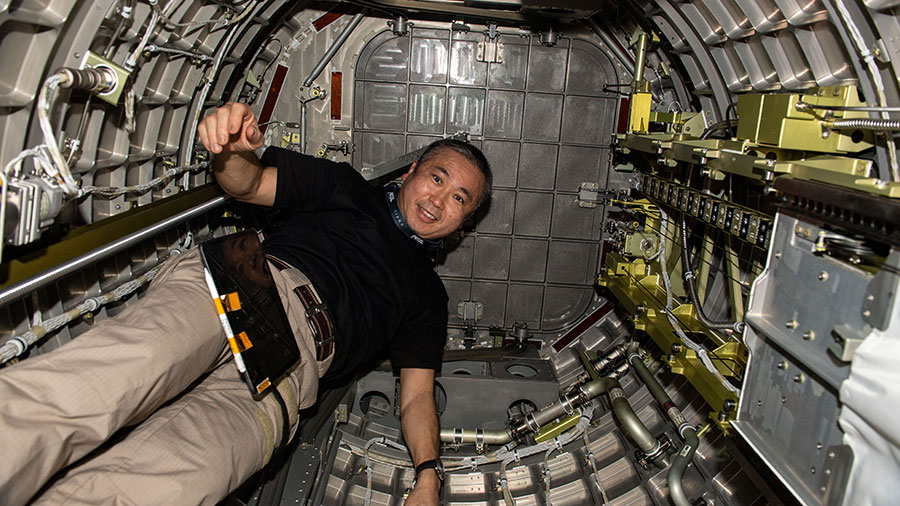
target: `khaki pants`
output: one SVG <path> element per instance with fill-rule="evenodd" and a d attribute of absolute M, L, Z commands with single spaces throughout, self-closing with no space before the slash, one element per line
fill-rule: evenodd
<path fill-rule="evenodd" d="M 234 366 L 204 280 L 198 251 L 192 250 L 170 261 L 159 273 L 145 296 L 114 318 L 100 321 L 89 331 L 56 350 L 0 370 L 0 501 L 5 505 L 44 504 L 214 504 L 266 464 L 282 435 L 282 411 L 271 394 L 256 402 Z M 277 386 L 288 406 L 292 435 L 297 425 L 297 411 L 315 403 L 318 379 L 329 367 L 331 359 L 316 363 L 314 341 L 303 308 L 291 289 L 309 282 L 297 269 L 271 269 L 301 352 L 302 360 Z M 117 439 L 110 445 L 100 447 L 115 434 Z M 137 425 L 131 430 L 116 434 L 122 428 Z M 43 485 L 65 468 L 50 485 Z"/>

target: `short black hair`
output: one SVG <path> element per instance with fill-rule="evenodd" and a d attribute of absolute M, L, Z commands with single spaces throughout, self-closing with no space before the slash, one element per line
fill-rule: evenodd
<path fill-rule="evenodd" d="M 446 149 L 450 149 L 461 155 L 478 168 L 484 178 L 484 184 L 480 198 L 477 202 L 473 212 L 481 206 L 489 197 L 491 193 L 493 178 L 491 169 L 488 161 L 480 149 L 470 143 L 454 139 L 440 139 L 428 145 L 419 158 L 418 163 L 424 163 L 435 157 L 442 151 Z"/>

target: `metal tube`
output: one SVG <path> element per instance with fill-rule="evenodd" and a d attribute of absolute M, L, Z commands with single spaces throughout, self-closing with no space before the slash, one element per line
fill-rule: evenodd
<path fill-rule="evenodd" d="M 158 222 L 148 227 L 128 235 L 82 255 L 42 273 L 10 286 L 0 294 L 0 306 L 50 283 L 86 266 L 99 261 L 166 230 L 186 220 L 215 208 L 225 202 L 226 196 L 218 196 L 208 201 Z"/>
<path fill-rule="evenodd" d="M 676 506 L 691 506 L 684 491 L 682 479 L 685 470 L 691 461 L 699 443 L 699 439 L 696 432 L 692 427 L 685 430 L 683 435 L 685 440 L 684 445 L 674 459 L 667 475 L 668 486 L 670 497 Z"/>
<path fill-rule="evenodd" d="M 823 120 L 825 126 L 836 129 L 848 129 L 871 130 L 876 130 L 894 132 L 900 131 L 900 120 L 896 120 L 873 118 L 850 118 L 848 119 L 829 119 Z"/>
<path fill-rule="evenodd" d="M 648 37 L 646 33 L 641 33 L 638 37 L 636 52 L 634 72 L 633 86 L 638 86 L 644 79 L 644 69 L 646 61 L 646 55 L 648 43 Z"/>
<path fill-rule="evenodd" d="M 637 415 L 627 400 L 620 384 L 616 381 L 612 388 L 608 392 L 616 418 L 621 424 L 623 429 L 642 451 L 649 453 L 653 451 L 658 444 L 656 438 L 651 435 L 649 431 Z"/>
<path fill-rule="evenodd" d="M 476 429 L 440 428 L 440 441 L 446 443 L 464 443 L 469 444 L 481 442 L 483 444 L 500 445 L 508 443 L 512 438 L 507 429 L 496 429 L 490 430 Z"/>
<path fill-rule="evenodd" d="M 304 154 L 306 153 L 306 149 L 307 121 L 307 101 L 302 99 L 300 106 L 300 125 L 299 129 L 300 141 L 300 152 Z"/>
<path fill-rule="evenodd" d="M 364 17 L 364 13 L 357 13 L 350 22 L 344 29 L 322 57 L 316 66 L 311 72 L 308 77 L 304 80 L 302 86 L 309 87 L 318 76 L 358 25 Z"/>
<path fill-rule="evenodd" d="M 634 75 L 635 71 L 635 66 L 633 61 L 626 51 L 622 49 L 616 41 L 592 19 L 588 19 L 585 21 L 588 26 L 607 46 L 616 58 L 625 68 L 630 74 Z"/>
<path fill-rule="evenodd" d="M 685 440 L 684 444 L 673 461 L 667 476 L 669 493 L 673 503 L 677 506 L 689 506 L 689 502 L 684 492 L 682 481 L 683 474 L 693 455 L 699 443 L 699 439 L 696 430 L 689 425 L 679 409 L 675 406 L 670 397 L 646 366 L 636 352 L 629 356 L 629 361 L 635 371 L 647 387 L 653 397 L 662 407 L 672 421 L 677 427 L 679 432 Z"/>

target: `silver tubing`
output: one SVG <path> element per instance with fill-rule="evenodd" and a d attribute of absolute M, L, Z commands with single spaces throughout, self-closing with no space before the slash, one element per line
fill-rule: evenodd
<path fill-rule="evenodd" d="M 504 429 L 489 430 L 481 429 L 449 428 L 442 428 L 440 431 L 440 438 L 441 442 L 458 444 L 468 443 L 496 445 L 500 445 L 508 443 L 512 438 L 508 431 Z"/>
<path fill-rule="evenodd" d="M 322 57 L 316 66 L 302 83 L 304 87 L 310 86 L 323 70 L 364 17 L 364 13 L 357 13 Z"/>
<path fill-rule="evenodd" d="M 12 301 L 84 267 L 101 260 L 166 230 L 188 219 L 211 210 L 225 202 L 226 196 L 218 196 L 206 202 L 165 219 L 151 226 L 138 231 L 82 255 L 42 273 L 10 286 L 0 294 L 0 307 Z"/>
<path fill-rule="evenodd" d="M 627 53 L 623 51 L 620 47 L 605 30 L 602 29 L 596 22 L 591 19 L 587 19 L 585 22 L 592 31 L 594 31 L 607 46 L 616 58 L 632 76 L 635 72 L 635 65 Z"/>

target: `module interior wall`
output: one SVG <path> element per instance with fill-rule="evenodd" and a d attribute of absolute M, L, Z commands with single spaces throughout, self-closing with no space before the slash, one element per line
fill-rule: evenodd
<path fill-rule="evenodd" d="M 554 47 L 542 46 L 536 38 L 501 34 L 502 63 L 477 62 L 478 44 L 485 42 L 483 33 L 420 28 L 401 38 L 386 30 L 372 39 L 360 54 L 354 88 L 354 166 L 361 168 L 378 165 L 447 135 L 465 131 L 491 162 L 495 186 L 489 203 L 439 257 L 437 270 L 448 289 L 450 326 L 464 323 L 456 316 L 460 302 L 473 300 L 484 304 L 480 326 L 511 327 L 515 322 L 528 323 L 531 329 L 550 331 L 563 328 L 581 316 L 592 300 L 602 222 L 602 207 L 591 209 L 578 206 L 579 186 L 586 181 L 606 188 L 610 145 L 618 109 L 618 97 L 602 91 L 606 83 L 618 83 L 620 78 L 607 56 L 591 41 L 562 37 Z"/>

